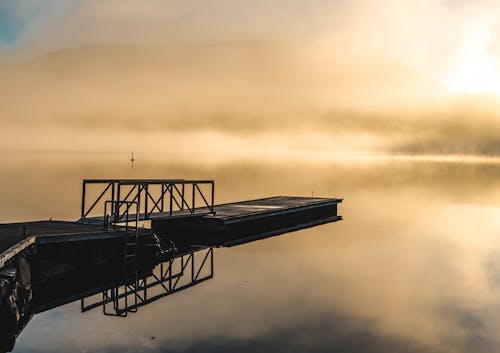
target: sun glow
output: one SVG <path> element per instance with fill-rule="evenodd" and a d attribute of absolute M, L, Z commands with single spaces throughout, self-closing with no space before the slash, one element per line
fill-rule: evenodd
<path fill-rule="evenodd" d="M 497 69 L 496 60 L 488 50 L 490 44 L 491 30 L 490 26 L 482 26 L 471 31 L 465 42 L 459 61 L 443 79 L 443 83 L 451 92 L 467 94 L 495 94 L 500 95 L 500 76 Z"/>

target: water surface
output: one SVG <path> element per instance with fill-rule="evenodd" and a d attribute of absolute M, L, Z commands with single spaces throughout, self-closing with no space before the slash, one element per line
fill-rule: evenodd
<path fill-rule="evenodd" d="M 276 195 L 344 197 L 340 211 L 343 221 L 296 232 L 236 247 L 215 249 L 215 278 L 149 305 L 124 319 L 103 316 L 100 309 L 81 314 L 79 302 L 68 304 L 35 316 L 17 340 L 14 352 L 247 352 L 266 351 L 289 352 L 496 352 L 500 350 L 500 199 L 500 164 L 457 160 L 388 158 L 378 159 L 325 159 L 313 162 L 288 161 L 284 162 L 230 161 L 215 163 L 172 163 L 160 155 L 136 155 L 135 168 L 129 168 L 128 154 L 44 153 L 17 153 L 2 157 L 0 222 L 54 218 L 73 220 L 79 216 L 80 182 L 82 178 L 205 178 L 216 179 L 216 203 Z"/>

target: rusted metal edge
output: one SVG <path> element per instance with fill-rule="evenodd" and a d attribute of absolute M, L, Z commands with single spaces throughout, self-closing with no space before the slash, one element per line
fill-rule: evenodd
<path fill-rule="evenodd" d="M 36 236 L 31 236 L 24 239 L 6 250 L 0 254 L 0 269 L 4 267 L 7 262 L 31 245 L 35 244 L 36 240 Z"/>

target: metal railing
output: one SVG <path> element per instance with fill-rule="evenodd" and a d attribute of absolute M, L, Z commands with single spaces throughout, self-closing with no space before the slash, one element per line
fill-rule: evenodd
<path fill-rule="evenodd" d="M 132 201 L 104 201 L 104 215 L 103 219 L 104 223 L 104 229 L 108 230 L 111 228 L 117 228 L 119 225 L 124 223 L 124 230 L 126 234 L 130 234 L 130 230 L 134 231 L 137 239 L 138 234 L 139 212 L 139 206 L 138 202 Z M 130 208 L 135 205 L 135 213 L 130 213 Z M 121 219 L 116 217 L 117 214 L 121 214 L 123 216 Z M 122 206 L 125 206 L 125 209 L 122 214 L 121 211 Z M 135 224 L 131 227 L 130 225 L 131 223 Z"/>
<path fill-rule="evenodd" d="M 188 215 L 214 213 L 214 198 L 215 186 L 213 180 L 156 179 L 85 179 L 82 185 L 81 219 L 96 218 L 93 214 L 98 209 L 98 205 L 108 201 L 120 206 L 130 202 L 131 204 L 127 204 L 124 210 L 120 207 L 114 207 L 113 218 L 118 223 L 125 222 L 127 217 L 135 215 L 128 210 L 134 202 L 138 205 L 139 220 L 149 220 L 156 217 L 184 216 Z M 95 186 L 93 191 L 97 191 L 97 196 L 90 198 L 89 191 L 90 185 Z"/>

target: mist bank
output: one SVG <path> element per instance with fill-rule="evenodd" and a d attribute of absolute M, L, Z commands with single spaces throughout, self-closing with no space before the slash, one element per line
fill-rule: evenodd
<path fill-rule="evenodd" d="M 335 107 L 348 108 L 391 108 L 426 102 L 441 95 L 439 85 L 396 63 L 356 52 L 341 44 L 327 46 L 318 44 L 274 41 L 239 41 L 207 45 L 131 46 L 90 46 L 53 52 L 19 65 L 5 65 L 0 68 L 0 92 L 5 100 L 0 112 L 3 119 L 15 119 L 22 121 L 44 120 L 83 123 L 123 122 L 128 126 L 144 126 L 146 121 L 177 126 L 200 124 L 229 125 L 234 128 L 307 118 Z"/>
<path fill-rule="evenodd" d="M 355 51 L 343 44 L 327 45 L 295 42 L 250 40 L 202 45 L 183 44 L 160 46 L 90 46 L 52 52 L 24 63 L 0 66 L 0 121 L 2 125 L 0 148 L 4 150 L 123 150 L 125 146 L 135 149 L 165 151 L 175 150 L 186 154 L 217 149 L 233 155 L 286 153 L 352 151 L 378 151 L 411 153 L 500 154 L 499 132 L 500 118 L 495 110 L 497 102 L 496 97 L 458 97 L 447 94 L 438 82 L 406 68 L 401 64 Z"/>

